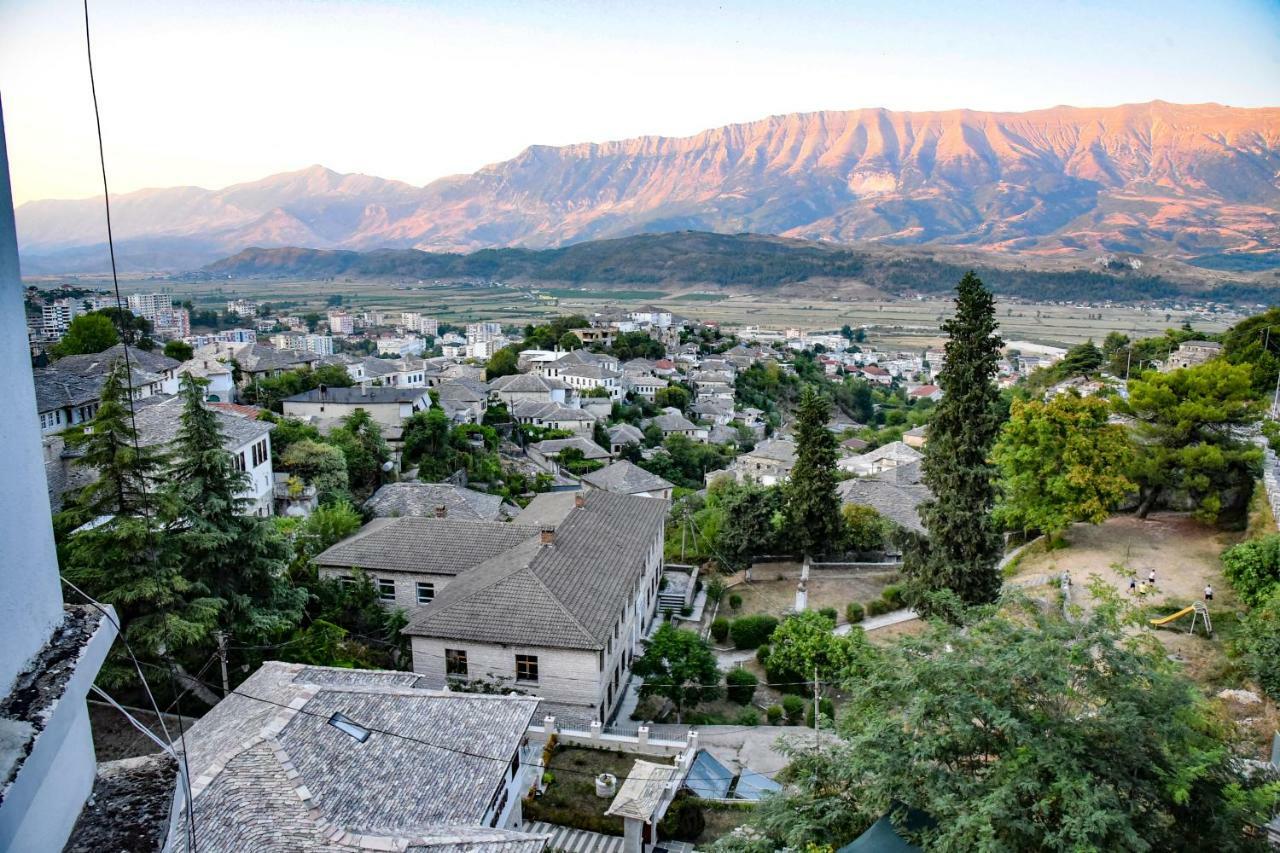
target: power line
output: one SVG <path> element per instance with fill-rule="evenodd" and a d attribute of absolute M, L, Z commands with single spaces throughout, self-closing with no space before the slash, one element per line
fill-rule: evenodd
<path fill-rule="evenodd" d="M 130 421 L 136 459 L 141 455 L 137 431 L 132 368 L 129 352 L 129 339 L 124 321 L 124 303 L 120 291 L 111 220 L 109 187 L 106 167 L 103 137 L 93 64 L 89 6 L 89 0 L 83 0 L 86 53 L 104 195 L 104 208 L 113 286 L 117 310 L 117 322 L 121 329 L 121 338 L 129 400 Z M 187 793 L 187 807 L 191 851 L 196 852 L 194 812 L 189 777 L 186 766 L 185 726 L 182 721 L 181 706 L 178 705 L 177 723 L 180 743 L 182 747 L 183 777 Z M 141 484 L 142 507 L 149 537 L 154 535 L 153 517 L 150 511 L 148 496 L 148 485 L 144 480 Z M 167 615 L 162 602 L 161 607 L 162 627 L 165 637 L 166 652 L 172 647 Z M 176 695 L 175 704 L 182 698 L 177 688 L 172 657 L 166 654 L 169 665 L 170 686 Z M 151 548 L 157 584 L 164 585 L 156 550 Z"/>

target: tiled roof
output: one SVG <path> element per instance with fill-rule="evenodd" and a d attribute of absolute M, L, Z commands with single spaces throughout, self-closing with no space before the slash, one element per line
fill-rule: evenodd
<path fill-rule="evenodd" d="M 634 592 L 634 586 L 643 573 L 648 552 L 663 530 L 668 501 L 593 490 L 583 496 L 584 506 L 573 508 L 556 529 L 550 545 L 534 538 L 476 567 L 449 584 L 432 603 L 418 610 L 413 622 L 405 630 L 407 634 L 476 641 L 562 648 L 603 649 L 613 627 Z"/>
<path fill-rule="evenodd" d="M 483 827 L 485 815 L 539 703 L 534 698 L 434 692 L 414 687 L 414 674 L 321 668 L 269 661 L 187 731 L 185 738 L 193 796 L 197 848 L 202 851 L 320 851 L 461 849 L 491 853 L 534 853 L 544 841 L 535 836 Z M 327 723 L 337 711 L 374 733 L 361 745 Z M 186 815 L 179 815 L 174 849 L 186 852 Z"/>
<path fill-rule="evenodd" d="M 428 392 L 426 388 L 404 388 L 385 386 L 376 386 L 364 388 L 354 387 L 329 387 L 322 392 L 317 388 L 285 398 L 283 402 L 327 403 L 351 405 L 397 403 L 413 403 L 426 396 Z"/>
<path fill-rule="evenodd" d="M 868 478 L 855 478 L 839 483 L 836 489 L 844 503 L 869 506 L 877 510 L 881 515 L 908 530 L 924 534 L 925 529 L 919 517 L 918 506 L 931 497 L 930 490 L 922 485 L 899 484 L 886 479 Z"/>
<path fill-rule="evenodd" d="M 97 401 L 99 398 L 104 376 L 81 376 L 74 373 L 65 373 L 54 368 L 46 368 L 33 370 L 38 413 L 49 412 L 61 408 L 78 406 Z"/>
<path fill-rule="evenodd" d="M 182 398 L 175 396 L 153 397 L 137 402 L 134 408 L 134 419 L 140 444 L 144 446 L 155 446 L 168 445 L 177 439 L 183 403 Z M 269 434 L 275 427 L 274 423 L 247 418 L 213 409 L 218 425 L 226 437 L 224 448 L 234 450 Z"/>
<path fill-rule="evenodd" d="M 586 474 L 582 477 L 583 481 L 597 488 L 620 494 L 635 494 L 642 492 L 667 490 L 674 487 L 672 483 L 626 460 L 620 460 L 599 470 Z"/>
<path fill-rule="evenodd" d="M 625 423 L 621 423 L 607 429 L 611 442 L 623 444 L 632 443 L 642 443 L 644 440 L 643 432 L 637 427 L 631 424 Z"/>
<path fill-rule="evenodd" d="M 577 376 L 591 379 L 602 380 L 609 378 L 617 378 L 621 376 L 619 372 L 598 364 L 571 364 L 564 367 L 560 372 L 562 376 Z"/>
<path fill-rule="evenodd" d="M 601 447 L 591 440 L 577 436 L 568 438 L 544 440 L 531 445 L 531 448 L 546 456 L 560 453 L 567 449 L 579 449 L 585 458 L 589 460 L 607 458 L 611 455 L 609 451 Z"/>
<path fill-rule="evenodd" d="M 354 535 L 330 547 L 315 558 L 317 565 L 371 570 L 401 571 L 448 575 L 456 575 L 505 551 L 528 539 L 538 537 L 539 529 L 521 524 L 427 517 L 376 518 Z"/>
<path fill-rule="evenodd" d="M 585 409 L 570 407 L 554 401 L 517 401 L 512 408 L 511 413 L 514 418 L 533 418 L 556 421 L 594 421 L 598 419 Z"/>
<path fill-rule="evenodd" d="M 515 522 L 534 529 L 553 528 L 563 522 L 573 508 L 577 495 L 577 491 L 554 491 L 537 494 L 516 516 Z"/>
<path fill-rule="evenodd" d="M 384 359 L 371 356 L 361 359 L 364 375 L 368 378 L 378 378 L 393 375 L 399 373 L 399 367 L 398 363 L 392 360 Z"/>
<path fill-rule="evenodd" d="M 99 353 L 67 356 L 55 362 L 56 368 L 65 372 L 70 372 L 85 376 L 105 376 L 114 361 L 125 358 L 125 344 L 117 344 Z M 133 347 L 128 347 L 128 360 L 132 369 L 159 375 L 178 367 L 181 363 L 158 352 L 150 352 Z"/>
<path fill-rule="evenodd" d="M 435 516 L 438 507 L 444 506 L 447 518 L 482 521 L 494 521 L 499 519 L 502 498 L 462 487 L 439 483 L 403 482 L 387 484 L 381 487 L 364 503 L 364 509 L 379 517 L 418 516 Z"/>
<path fill-rule="evenodd" d="M 861 455 L 856 458 L 866 463 L 887 459 L 891 459 L 906 462 L 916 461 L 924 457 L 921 452 L 900 441 L 894 441 Z"/>
<path fill-rule="evenodd" d="M 743 456 L 756 457 L 789 464 L 794 464 L 796 456 L 796 448 L 794 442 L 781 438 L 772 438 L 759 443 L 748 453 Z"/>
<path fill-rule="evenodd" d="M 677 432 L 694 430 L 698 427 L 682 415 L 676 414 L 663 414 L 652 418 L 650 422 L 658 426 L 661 431 L 666 432 Z"/>
<path fill-rule="evenodd" d="M 488 386 L 491 391 L 505 392 L 510 393 L 548 392 L 552 390 L 565 390 L 568 386 L 562 381 L 553 377 L 547 377 L 534 373 L 514 374 L 497 378 L 489 382 Z"/>

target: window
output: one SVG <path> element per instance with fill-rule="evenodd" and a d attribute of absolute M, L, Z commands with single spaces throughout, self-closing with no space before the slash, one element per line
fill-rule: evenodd
<path fill-rule="evenodd" d="M 340 583 L 344 589 L 351 589 L 356 585 L 356 581 L 354 577 L 350 575 L 344 575 L 339 578 Z"/>
<path fill-rule="evenodd" d="M 416 599 L 419 604 L 426 604 L 431 602 L 434 597 L 434 584 L 429 582 L 422 582 L 420 581 L 416 583 Z"/>
<path fill-rule="evenodd" d="M 446 648 L 445 653 L 446 672 L 448 675 L 461 676 L 466 676 L 468 672 L 467 652 L 465 650 L 451 649 Z"/>
<path fill-rule="evenodd" d="M 266 438 L 253 445 L 251 449 L 252 453 L 252 459 L 253 467 L 260 465 L 267 461 L 268 455 Z"/>
<path fill-rule="evenodd" d="M 233 456 L 233 465 L 236 471 L 243 472 L 246 470 L 246 461 L 244 452 L 240 452 Z"/>
<path fill-rule="evenodd" d="M 381 601 L 388 602 L 394 602 L 396 598 L 395 580 L 379 578 L 377 581 L 378 594 Z"/>
<path fill-rule="evenodd" d="M 516 680 L 535 682 L 539 680 L 538 657 L 531 655 L 522 655 L 518 654 L 515 656 L 516 666 Z"/>

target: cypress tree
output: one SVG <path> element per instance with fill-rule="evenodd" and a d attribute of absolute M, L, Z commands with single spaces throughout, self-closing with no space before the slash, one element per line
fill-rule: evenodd
<path fill-rule="evenodd" d="M 250 499 L 242 496 L 248 485 L 248 474 L 236 468 L 215 413 L 203 405 L 203 380 L 184 374 L 179 392 L 183 402 L 179 431 L 173 446 L 176 463 L 171 471 L 170 494 L 175 511 L 174 537 L 188 576 L 206 586 L 213 595 L 227 602 L 219 617 L 219 627 L 241 642 L 262 642 L 298 625 L 307 591 L 291 587 L 285 576 L 289 554 L 287 544 L 270 520 L 244 514 Z"/>
<path fill-rule="evenodd" d="M 786 489 L 787 505 L 786 514 L 795 544 L 805 556 L 826 553 L 839 538 L 841 518 L 839 512 L 840 501 L 837 495 L 835 471 L 838 449 L 835 437 L 827 427 L 830 414 L 829 401 L 808 384 L 802 392 L 797 409 L 796 426 L 796 459 Z"/>
<path fill-rule="evenodd" d="M 955 314 L 942 327 L 949 337 L 945 347 L 945 363 L 937 381 L 944 395 L 931 416 L 922 464 L 922 478 L 934 497 L 919 508 L 928 535 L 909 548 L 904 570 L 908 577 L 911 596 L 916 607 L 931 610 L 930 593 L 948 589 L 966 604 L 993 602 L 1000 592 L 1001 580 L 997 567 L 1002 541 L 991 516 L 996 495 L 996 469 L 989 458 L 1000 428 L 999 393 L 994 381 L 1002 340 L 998 337 L 993 295 L 971 271 L 958 283 Z"/>

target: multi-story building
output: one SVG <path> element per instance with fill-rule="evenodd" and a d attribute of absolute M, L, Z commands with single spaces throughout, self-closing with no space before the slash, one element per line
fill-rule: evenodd
<path fill-rule="evenodd" d="M 83 312 L 82 305 L 79 301 L 67 298 L 56 299 L 42 307 L 41 312 L 42 328 L 46 335 L 59 338 L 66 333 L 73 319 Z"/>
<path fill-rule="evenodd" d="M 466 339 L 469 344 L 491 340 L 502 336 L 502 327 L 500 323 L 496 322 L 478 322 L 469 324 L 466 326 Z"/>
<path fill-rule="evenodd" d="M 194 347 L 203 347 L 212 344 L 241 344 L 257 342 L 257 332 L 253 329 L 236 328 L 236 329 L 225 330 L 210 334 L 194 335 L 188 335 L 183 339 Z"/>
<path fill-rule="evenodd" d="M 399 325 L 408 331 L 417 332 L 426 337 L 435 338 L 438 333 L 438 320 L 415 312 L 402 312 Z"/>
<path fill-rule="evenodd" d="M 310 334 L 299 335 L 277 334 L 270 339 L 271 344 L 278 349 L 300 352 L 307 352 L 322 356 L 334 355 L 334 345 L 332 336 L 328 335 Z"/>
<path fill-rule="evenodd" d="M 227 301 L 226 308 L 228 313 L 247 318 L 257 316 L 259 304 L 251 300 L 241 299 Z"/>
<path fill-rule="evenodd" d="M 422 338 L 415 336 L 406 336 L 404 337 L 386 337 L 378 339 L 378 352 L 382 355 L 392 355 L 402 358 L 413 356 L 419 356 L 425 351 L 425 342 Z"/>
<path fill-rule="evenodd" d="M 337 311 L 328 313 L 328 321 L 330 332 L 334 334 L 351 335 L 354 330 L 354 317 L 343 311 Z"/>

